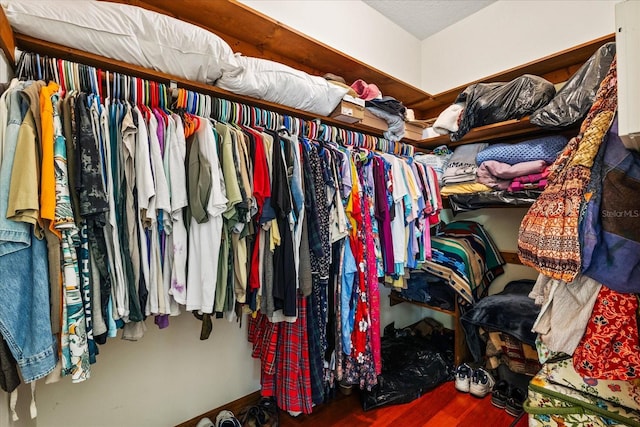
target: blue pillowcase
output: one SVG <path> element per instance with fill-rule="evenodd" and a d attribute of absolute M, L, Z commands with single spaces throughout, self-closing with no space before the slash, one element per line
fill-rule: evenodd
<path fill-rule="evenodd" d="M 507 144 L 503 143 L 497 144 L 493 144 L 478 153 L 476 160 L 478 165 L 487 160 L 493 160 L 512 165 L 523 162 L 538 160 L 543 160 L 549 164 L 554 162 L 560 152 L 566 145 L 568 141 L 566 137 L 559 135 L 553 135 L 529 140 L 514 144 Z"/>

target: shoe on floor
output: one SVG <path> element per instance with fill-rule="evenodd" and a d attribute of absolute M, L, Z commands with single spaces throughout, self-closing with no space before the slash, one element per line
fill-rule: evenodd
<path fill-rule="evenodd" d="M 509 397 L 510 387 L 508 383 L 504 380 L 499 380 L 494 386 L 492 391 L 491 402 L 493 405 L 503 410 L 506 406 L 508 397 Z"/>
<path fill-rule="evenodd" d="M 507 401 L 505 409 L 508 414 L 515 417 L 519 416 L 523 411 L 523 404 L 526 398 L 526 394 L 519 388 L 513 387 L 510 392 L 509 397 Z"/>
<path fill-rule="evenodd" d="M 216 422 L 215 427 L 241 427 L 241 423 L 234 415 L 231 411 L 225 410 L 221 410 L 216 417 Z"/>
<path fill-rule="evenodd" d="M 495 380 L 489 372 L 482 368 L 477 368 L 472 374 L 470 381 L 469 392 L 474 396 L 480 398 L 484 398 L 487 394 L 491 392 L 495 384 Z"/>
<path fill-rule="evenodd" d="M 215 427 L 215 425 L 209 418 L 205 417 L 206 418 L 202 418 L 197 424 L 196 427 Z"/>
<path fill-rule="evenodd" d="M 458 391 L 466 393 L 470 391 L 470 381 L 473 371 L 471 367 L 465 363 L 463 363 L 456 368 L 455 373 L 455 387 Z"/>

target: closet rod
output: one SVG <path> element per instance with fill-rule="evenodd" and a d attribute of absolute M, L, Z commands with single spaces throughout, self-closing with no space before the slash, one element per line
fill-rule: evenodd
<path fill-rule="evenodd" d="M 38 39 L 19 33 L 14 33 L 16 44 L 19 49 L 26 51 L 88 65 L 105 70 L 116 72 L 148 80 L 164 83 L 168 86 L 174 81 L 181 88 L 259 108 L 307 120 L 315 120 L 319 119 L 322 123 L 339 128 L 353 131 L 378 137 L 382 137 L 383 130 L 360 124 L 349 124 L 327 117 L 319 117 L 311 113 L 270 102 L 235 94 L 220 88 L 202 83 L 195 82 L 159 71 L 149 69 L 121 61 L 108 58 L 102 56 Z M 415 141 L 404 138 L 402 142 L 412 146 L 416 152 L 430 152 L 416 146 Z"/>
<path fill-rule="evenodd" d="M 300 123 L 300 129 L 307 129 L 312 134 L 302 133 L 308 138 L 341 142 L 344 146 L 355 146 L 400 155 L 411 156 L 415 153 L 413 146 L 400 142 L 391 142 L 385 139 L 360 132 L 329 125 L 318 120 L 307 120 L 222 98 L 180 88 L 170 88 L 166 85 L 155 80 L 132 77 L 128 74 L 105 71 L 94 66 L 33 52 L 21 51 L 18 63 L 18 76 L 33 79 L 53 79 L 65 85 L 75 86 L 90 85 L 87 89 L 98 92 L 102 96 L 109 96 L 109 88 L 116 97 L 124 95 L 129 99 L 145 99 L 145 103 L 150 101 L 161 102 L 164 98 L 164 104 L 168 106 L 174 101 L 180 90 L 193 94 L 194 98 L 189 97 L 192 101 L 202 97 L 208 98 L 209 109 L 214 105 L 229 103 L 228 112 L 234 114 L 239 123 L 249 125 L 244 119 L 254 117 L 271 117 L 282 124 L 292 120 Z M 118 83 L 113 79 L 119 75 Z M 115 95 L 117 90 L 120 95 Z"/>

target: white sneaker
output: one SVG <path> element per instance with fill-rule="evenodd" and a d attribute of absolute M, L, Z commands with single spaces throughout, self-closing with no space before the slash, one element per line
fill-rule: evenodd
<path fill-rule="evenodd" d="M 470 382 L 469 391 L 474 397 L 482 398 L 492 391 L 493 387 L 495 384 L 495 380 L 489 372 L 482 368 L 477 368 L 473 373 Z"/>
<path fill-rule="evenodd" d="M 463 363 L 456 368 L 455 373 L 455 387 L 458 391 L 466 393 L 470 391 L 470 381 L 473 371 L 471 367 L 465 363 Z"/>
<path fill-rule="evenodd" d="M 215 427 L 214 423 L 208 418 L 204 417 L 206 418 L 202 418 L 197 424 L 196 427 Z"/>

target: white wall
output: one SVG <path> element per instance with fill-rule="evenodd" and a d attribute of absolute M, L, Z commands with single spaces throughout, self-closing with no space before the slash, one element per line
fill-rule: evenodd
<path fill-rule="evenodd" d="M 307 0 L 303 1 L 239 0 L 244 4 L 269 16 L 315 39 L 347 54 L 367 64 L 417 87 L 420 83 L 420 41 L 403 29 L 363 2 L 351 0 Z"/>
<path fill-rule="evenodd" d="M 615 32 L 614 7 L 617 0 L 605 1 L 565 1 L 500 0 L 459 22 L 422 41 L 421 51 L 422 63 L 421 88 L 431 94 L 436 94 L 467 83 L 540 58 L 591 40 Z"/>
<path fill-rule="evenodd" d="M 259 390 L 259 364 L 250 357 L 251 347 L 247 340 L 246 324 L 240 330 L 237 323 L 221 319 L 215 320 L 211 337 L 206 341 L 199 341 L 200 323 L 189 312 L 170 319 L 169 329 L 159 330 L 153 323 L 153 319 L 147 319 L 148 332 L 139 343 L 113 339 L 100 348 L 99 360 L 91 369 L 91 379 L 79 384 L 73 384 L 67 379 L 55 384 L 37 384 L 38 426 L 55 427 L 91 426 L 96 427 L 173 426 L 225 403 Z M 20 418 L 28 419 L 28 413 L 23 413 Z M 28 399 L 26 392 L 20 399 Z"/>

